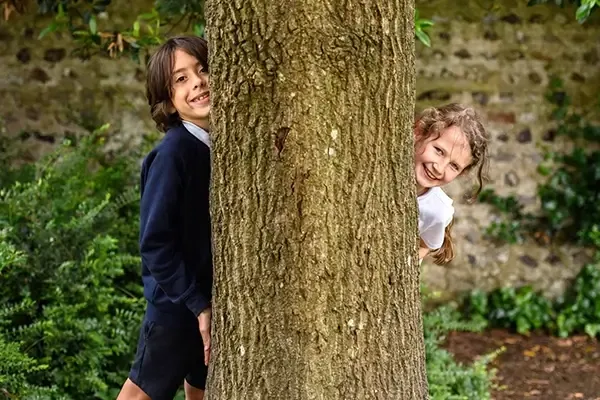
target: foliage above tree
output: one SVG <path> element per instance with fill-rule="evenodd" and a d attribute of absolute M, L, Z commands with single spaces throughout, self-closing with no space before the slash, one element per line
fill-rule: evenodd
<path fill-rule="evenodd" d="M 76 54 L 82 58 L 87 58 L 96 54 L 107 54 L 111 57 L 116 57 L 122 55 L 129 55 L 137 59 L 142 50 L 160 43 L 164 37 L 172 32 L 184 32 L 204 35 L 204 0 L 157 0 L 153 9 L 146 13 L 138 15 L 130 27 L 114 27 L 110 20 L 103 17 L 111 5 L 111 0 L 37 0 L 37 12 L 52 18 L 50 23 L 39 34 L 40 39 L 51 33 L 69 32 L 77 47 Z M 4 10 L 4 18 L 8 20 L 14 13 L 23 13 L 32 10 L 33 1 L 11 0 L 0 0 L 0 4 Z"/>
<path fill-rule="evenodd" d="M 160 44 L 163 38 L 172 32 L 193 33 L 200 36 L 204 35 L 204 0 L 155 0 L 154 8 L 148 12 L 138 15 L 132 26 L 120 29 L 110 25 L 107 20 L 99 21 L 99 16 L 106 12 L 111 4 L 111 0 L 36 0 L 38 13 L 52 17 L 52 22 L 40 33 L 39 38 L 55 32 L 69 32 L 76 44 L 76 55 L 84 59 L 96 54 L 108 54 L 111 58 L 126 54 L 138 60 L 142 50 L 155 45 Z M 585 22 L 596 7 L 600 4 L 600 0 L 529 0 L 528 6 L 550 3 L 563 7 L 569 3 L 577 6 L 576 19 L 581 23 Z M 14 14 L 21 14 L 33 8 L 33 0 L 0 0 L 0 7 L 6 21 Z M 419 17 L 419 11 L 415 9 L 415 37 L 426 46 L 431 46 L 431 39 L 426 31 L 434 24 L 431 20 Z"/>
<path fill-rule="evenodd" d="M 553 3 L 563 8 L 566 4 L 577 5 L 576 18 L 579 23 L 584 23 L 589 17 L 594 9 L 598 6 L 600 6 L 600 0 L 529 0 L 528 6 L 540 5 L 539 4 Z"/>
<path fill-rule="evenodd" d="M 55 32 L 69 32 L 76 45 L 75 55 L 85 59 L 97 54 L 104 54 L 114 58 L 123 55 L 128 55 L 138 60 L 142 51 L 161 42 L 163 38 L 173 32 L 190 33 L 202 36 L 205 28 L 204 11 L 204 0 L 155 0 L 153 9 L 138 16 L 130 27 L 116 27 L 111 25 L 110 20 L 98 18 L 108 11 L 112 0 L 35 0 L 0 0 L 0 5 L 5 21 L 15 14 L 25 13 L 35 8 L 34 3 L 37 3 L 37 13 L 52 17 L 51 23 L 40 33 L 39 38 Z M 600 0 L 530 0 L 527 5 L 532 6 L 549 3 L 563 7 L 569 4 L 577 5 L 576 19 L 581 23 L 585 22 L 600 3 Z M 432 44 L 427 31 L 433 24 L 431 20 L 420 17 L 418 10 L 415 10 L 415 37 L 423 44 L 428 47 Z"/>
<path fill-rule="evenodd" d="M 52 20 L 39 35 L 40 39 L 51 33 L 69 32 L 76 44 L 76 55 L 84 59 L 96 54 L 107 54 L 113 58 L 122 55 L 129 55 L 138 60 L 142 50 L 160 44 L 163 38 L 173 32 L 192 33 L 203 37 L 205 27 L 204 12 L 204 0 L 156 0 L 153 9 L 137 16 L 131 27 L 120 29 L 110 24 L 109 20 L 103 20 L 100 16 L 108 11 L 112 0 L 37 0 L 37 10 L 39 14 L 51 16 Z M 3 7 L 4 19 L 8 20 L 13 14 L 23 13 L 33 8 L 25 0 L 0 0 L 0 7 Z M 430 46 L 430 39 L 426 31 L 434 23 L 428 19 L 420 18 L 416 10 L 415 17 L 415 35 L 425 46 Z"/>

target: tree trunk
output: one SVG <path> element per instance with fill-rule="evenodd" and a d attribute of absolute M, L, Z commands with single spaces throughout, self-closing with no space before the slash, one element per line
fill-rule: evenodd
<path fill-rule="evenodd" d="M 387 399 L 428 399 L 424 357 L 417 251 L 416 193 L 413 162 L 414 56 L 414 2 L 410 0 L 278 0 L 226 1 L 208 0 L 206 13 L 211 56 L 212 130 L 214 141 L 212 192 L 215 279 L 213 319 L 214 343 L 207 397 L 214 400 Z"/>

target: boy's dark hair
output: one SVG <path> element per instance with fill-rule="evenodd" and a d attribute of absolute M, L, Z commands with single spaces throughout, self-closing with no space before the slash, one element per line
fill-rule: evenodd
<path fill-rule="evenodd" d="M 165 132 L 172 126 L 179 122 L 180 118 L 177 112 L 171 112 L 172 108 L 172 76 L 174 65 L 174 56 L 177 49 L 181 50 L 196 58 L 204 68 L 208 70 L 208 48 L 206 40 L 200 37 L 194 36 L 177 36 L 169 39 L 163 44 L 158 49 L 150 58 L 147 65 L 146 94 L 150 108 L 152 117 L 160 131 Z"/>

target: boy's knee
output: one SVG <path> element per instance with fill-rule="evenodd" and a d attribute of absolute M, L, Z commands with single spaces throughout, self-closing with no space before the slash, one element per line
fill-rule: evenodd
<path fill-rule="evenodd" d="M 186 381 L 184 381 L 185 396 L 186 400 L 203 400 L 204 396 L 204 390 L 200 389 L 197 388 L 191 385 Z"/>
<path fill-rule="evenodd" d="M 127 379 L 120 392 L 116 400 L 152 400 L 142 389 L 129 379 Z"/>

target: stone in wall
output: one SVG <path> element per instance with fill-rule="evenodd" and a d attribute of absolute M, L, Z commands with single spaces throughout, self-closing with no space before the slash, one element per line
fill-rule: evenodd
<path fill-rule="evenodd" d="M 32 14 L 18 15 L 13 13 L 9 21 L 0 23 L 0 63 L 2 70 L 0 77 L 0 97 L 2 101 L 0 116 L 7 136 L 22 148 L 21 157 L 26 161 L 35 160 L 48 151 L 67 135 L 82 135 L 106 123 L 111 123 L 110 133 L 114 145 L 139 142 L 143 134 L 153 129 L 148 113 L 143 88 L 143 66 L 129 59 L 115 61 L 102 56 L 97 56 L 85 61 L 73 55 L 73 40 L 53 33 L 38 41 L 38 34 L 49 24 L 49 20 Z M 153 1 L 145 0 L 126 1 L 114 0 L 109 10 L 115 10 L 115 14 L 106 15 L 98 21 L 99 29 L 128 28 L 139 13 L 151 10 Z M 42 135 L 47 140 L 39 140 Z"/>

